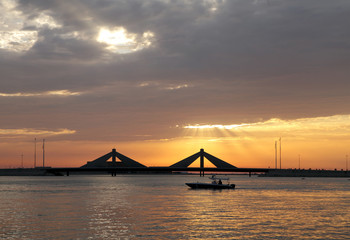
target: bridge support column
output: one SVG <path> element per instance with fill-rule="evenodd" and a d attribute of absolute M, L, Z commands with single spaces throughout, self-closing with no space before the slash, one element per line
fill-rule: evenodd
<path fill-rule="evenodd" d="M 200 168 L 203 169 L 204 167 L 204 149 L 200 149 Z"/>
<path fill-rule="evenodd" d="M 112 163 L 115 164 L 116 162 L 116 149 L 112 149 Z"/>
<path fill-rule="evenodd" d="M 200 172 L 200 176 L 203 176 L 204 178 L 204 149 L 200 149 L 200 166 L 201 170 Z"/>

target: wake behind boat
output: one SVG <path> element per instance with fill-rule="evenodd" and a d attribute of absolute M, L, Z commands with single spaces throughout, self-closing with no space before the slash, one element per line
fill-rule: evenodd
<path fill-rule="evenodd" d="M 208 178 L 214 180 L 210 183 L 199 183 L 201 182 L 193 183 L 185 183 L 185 184 L 193 189 L 233 189 L 235 188 L 235 184 L 228 184 L 230 183 L 224 184 L 223 185 L 222 180 L 229 180 L 229 178 L 219 178 L 214 175 Z"/>

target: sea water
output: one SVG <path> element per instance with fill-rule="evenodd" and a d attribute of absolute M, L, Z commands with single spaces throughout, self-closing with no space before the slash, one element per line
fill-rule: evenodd
<path fill-rule="evenodd" d="M 185 182 L 210 181 L 207 177 L 202 177 L 191 175 L 119 175 L 115 177 L 107 176 L 77 176 L 61 177 L 0 177 L 0 239 L 350 239 L 350 180 L 345 178 L 263 178 L 243 176 L 230 176 L 230 183 L 236 183 L 236 190 L 192 190 L 185 186 Z"/>

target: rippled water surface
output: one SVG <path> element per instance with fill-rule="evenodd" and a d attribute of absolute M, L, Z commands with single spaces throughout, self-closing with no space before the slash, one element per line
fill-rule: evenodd
<path fill-rule="evenodd" d="M 210 181 L 205 177 L 182 175 L 123 175 L 115 177 L 105 176 L 72 176 L 66 177 L 0 177 L 0 239 L 350 239 L 350 183 L 349 179 L 319 178 L 264 178 L 241 176 L 231 176 L 231 182 L 236 184 L 236 190 L 190 190 L 184 182 Z"/>

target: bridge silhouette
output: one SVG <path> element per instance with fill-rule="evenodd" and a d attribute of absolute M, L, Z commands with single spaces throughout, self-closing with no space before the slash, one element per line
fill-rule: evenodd
<path fill-rule="evenodd" d="M 238 168 L 224 161 L 209 154 L 204 151 L 204 149 L 200 149 L 200 151 L 170 166 L 169 168 L 186 168 L 188 169 L 191 164 L 200 157 L 200 175 L 204 174 L 205 167 L 204 166 L 204 158 L 205 158 L 210 161 L 213 165 L 215 165 L 217 169 L 236 169 Z"/>
<path fill-rule="evenodd" d="M 92 161 L 87 162 L 85 165 L 77 168 L 46 168 L 47 173 L 57 175 L 64 175 L 65 172 L 68 177 L 71 172 L 95 172 L 108 173 L 115 177 L 117 173 L 155 173 L 194 172 L 199 172 L 200 176 L 204 176 L 205 172 L 222 172 L 231 173 L 236 172 L 250 173 L 260 173 L 267 172 L 271 169 L 265 168 L 239 168 L 224 161 L 206 152 L 202 149 L 198 152 L 168 167 L 148 167 L 116 151 L 116 149 L 112 149 L 112 151 Z M 191 167 L 189 166 L 198 159 L 200 160 L 200 167 Z M 216 167 L 205 167 L 204 162 L 205 158 Z"/>

